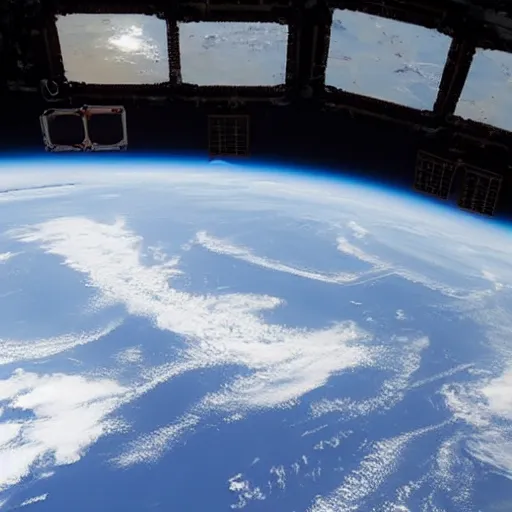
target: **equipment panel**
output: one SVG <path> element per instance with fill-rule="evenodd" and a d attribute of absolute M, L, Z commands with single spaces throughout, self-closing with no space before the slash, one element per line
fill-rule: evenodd
<path fill-rule="evenodd" d="M 443 158 L 424 151 L 419 151 L 417 156 L 414 189 L 446 200 L 449 196 L 457 167 L 455 162 Z"/>
<path fill-rule="evenodd" d="M 470 166 L 466 166 L 461 192 L 458 203 L 461 208 L 467 210 L 486 215 L 493 215 L 497 204 L 503 178 L 499 175 L 486 170 Z"/>
<path fill-rule="evenodd" d="M 70 109 L 48 109 L 40 117 L 40 122 L 46 151 L 58 152 L 75 151 L 117 151 L 126 150 L 128 142 L 126 120 L 126 112 L 123 106 L 92 106 L 86 105 L 80 108 Z"/>
<path fill-rule="evenodd" d="M 209 140 L 209 154 L 211 158 L 220 157 L 241 157 L 249 155 L 249 116 L 243 115 L 211 115 L 208 120 Z"/>

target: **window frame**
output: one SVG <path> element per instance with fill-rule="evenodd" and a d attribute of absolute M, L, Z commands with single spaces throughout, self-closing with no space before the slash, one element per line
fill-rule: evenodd
<path fill-rule="evenodd" d="M 419 109 L 390 101 L 388 100 L 357 93 L 330 85 L 326 85 L 326 75 L 331 41 L 332 21 L 325 37 L 326 40 L 324 52 L 322 58 L 323 99 L 330 102 L 342 104 L 347 103 L 356 105 L 360 103 L 363 109 L 375 110 L 376 112 L 394 110 L 398 113 L 403 112 L 408 112 L 416 117 L 415 113 L 419 113 L 418 119 L 423 118 L 434 117 L 435 107 L 440 95 L 444 72 L 447 66 L 450 53 L 451 44 L 453 43 L 453 36 L 439 29 L 439 32 L 451 37 L 451 43 L 448 48 L 447 57 L 444 63 L 443 70 L 438 90 L 431 109 Z M 433 30 L 437 28 L 428 18 L 422 19 L 425 24 L 419 23 L 417 19 L 413 21 L 406 16 L 404 11 L 397 11 L 381 8 L 367 9 L 358 9 L 334 5 L 332 9 L 333 15 L 335 10 L 355 12 L 365 15 L 373 16 L 377 16 L 384 19 L 389 19 Z"/>
<path fill-rule="evenodd" d="M 265 8 L 264 2 L 250 6 L 227 9 L 223 8 L 215 9 L 210 8 L 205 10 L 200 7 L 205 4 L 179 2 L 173 17 L 177 28 L 177 44 L 178 58 L 180 62 L 179 83 L 176 88 L 176 93 L 181 99 L 198 100 L 199 95 L 205 101 L 223 98 L 239 98 L 244 101 L 253 99 L 257 100 L 284 96 L 294 87 L 298 65 L 297 38 L 297 25 L 295 21 L 295 11 L 290 0 L 284 0 L 276 8 L 270 9 Z M 286 48 L 286 58 L 285 83 L 274 86 L 201 85 L 185 83 L 181 81 L 181 56 L 179 32 L 179 24 L 191 22 L 254 22 L 257 16 L 257 22 L 267 22 L 276 23 L 288 26 L 288 36 Z"/>
<path fill-rule="evenodd" d="M 225 100 L 231 98 L 238 98 L 242 101 L 257 101 L 281 97 L 287 94 L 294 86 L 297 74 L 298 63 L 296 11 L 293 7 L 293 0 L 258 1 L 251 5 L 243 5 L 227 8 L 225 4 L 205 2 L 178 2 L 170 6 L 163 0 L 158 0 L 150 5 L 133 1 L 122 3 L 94 0 L 89 2 L 69 0 L 55 0 L 52 9 L 46 13 L 45 32 L 50 73 L 50 79 L 54 81 L 71 96 L 82 97 L 99 97 L 116 100 L 123 97 L 149 96 L 162 99 L 172 97 L 180 100 L 193 101 Z M 166 22 L 169 71 L 169 81 L 156 84 L 100 84 L 75 82 L 66 80 L 59 37 L 56 24 L 57 16 L 71 14 L 140 14 L 156 16 Z M 253 22 L 257 16 L 259 22 L 271 22 L 288 25 L 288 37 L 286 53 L 286 79 L 284 84 L 273 86 L 202 86 L 183 83 L 181 76 L 181 57 L 179 37 L 179 22 Z"/>
<path fill-rule="evenodd" d="M 285 61 L 285 79 L 284 83 L 271 86 L 267 85 L 207 85 L 195 84 L 183 81 L 181 76 L 180 77 L 180 83 L 182 91 L 193 91 L 199 88 L 203 91 L 229 95 L 234 95 L 235 92 L 240 91 L 244 94 L 253 92 L 258 93 L 264 92 L 280 94 L 285 93 L 292 84 L 293 80 L 293 73 L 290 72 L 290 66 L 293 64 L 289 62 L 290 32 L 290 25 L 283 20 L 276 21 L 276 20 L 267 21 L 267 20 L 250 21 L 242 20 L 244 21 L 230 19 L 228 20 L 212 20 L 202 19 L 200 20 L 178 20 L 177 27 L 178 47 L 180 63 L 180 75 L 181 75 L 181 55 L 180 24 L 191 23 L 251 23 L 255 24 L 260 23 L 276 23 L 287 27 L 287 37 Z"/>
<path fill-rule="evenodd" d="M 78 95 L 89 96 L 102 95 L 114 97 L 125 94 L 136 93 L 155 93 L 166 91 L 176 80 L 172 61 L 175 51 L 172 44 L 174 31 L 172 24 L 162 11 L 150 7 L 143 3 L 126 3 L 126 5 L 113 2 L 85 2 L 81 1 L 74 3 L 68 0 L 56 0 L 53 12 L 47 14 L 46 28 L 48 55 L 52 78 L 56 83 L 64 85 L 69 93 Z M 166 22 L 167 50 L 167 58 L 169 66 L 169 78 L 164 82 L 153 84 L 107 84 L 85 83 L 68 80 L 65 75 L 65 71 L 60 42 L 56 23 L 58 16 L 73 15 L 81 14 L 129 14 L 154 16 Z"/>

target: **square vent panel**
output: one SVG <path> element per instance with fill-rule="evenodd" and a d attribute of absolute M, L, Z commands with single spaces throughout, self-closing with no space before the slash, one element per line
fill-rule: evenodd
<path fill-rule="evenodd" d="M 85 106 L 77 109 L 48 109 L 41 115 L 40 120 L 46 151 L 60 152 L 65 151 L 117 151 L 126 149 L 127 143 L 126 113 L 123 106 Z"/>
<path fill-rule="evenodd" d="M 209 130 L 209 151 L 210 157 L 241 157 L 249 155 L 249 116 L 241 115 L 211 115 L 208 120 Z"/>
<path fill-rule="evenodd" d="M 414 188 L 419 191 L 435 196 L 442 199 L 447 199 L 450 193 L 456 169 L 456 163 L 424 151 L 419 151 L 417 156 Z"/>
<path fill-rule="evenodd" d="M 462 187 L 458 203 L 461 208 L 470 211 L 486 215 L 493 215 L 498 201 L 501 185 L 503 178 L 499 175 L 486 170 L 470 166 L 466 166 Z"/>

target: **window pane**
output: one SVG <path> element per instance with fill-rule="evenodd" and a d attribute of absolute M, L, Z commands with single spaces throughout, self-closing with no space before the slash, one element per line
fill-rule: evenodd
<path fill-rule="evenodd" d="M 461 117 L 496 126 L 500 128 L 512 131 L 512 119 L 510 115 L 512 108 L 512 55 L 506 52 L 477 49 L 464 87 L 456 109 L 455 113 Z"/>
<path fill-rule="evenodd" d="M 445 62 L 452 39 L 434 30 L 393 20 L 345 10 L 334 10 L 326 75 L 326 84 L 346 91 L 368 96 L 419 109 L 432 109 L 436 98 Z"/>
<path fill-rule="evenodd" d="M 200 85 L 253 86 L 273 86 L 285 83 L 288 27 L 275 23 L 221 22 L 200 22 L 196 23 L 181 23 L 179 27 L 182 77 L 183 82 Z"/>
<path fill-rule="evenodd" d="M 99 84 L 151 84 L 169 81 L 169 69 L 167 47 L 167 31 L 166 22 L 153 16 L 125 14 L 73 14 L 65 16 L 58 16 L 56 24 L 59 36 L 66 78 L 71 81 Z"/>

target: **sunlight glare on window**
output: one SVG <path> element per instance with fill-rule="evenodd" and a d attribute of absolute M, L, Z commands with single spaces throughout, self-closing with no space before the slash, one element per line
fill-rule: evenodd
<path fill-rule="evenodd" d="M 425 110 L 431 110 L 436 99 L 443 70 L 451 42 L 451 38 L 434 30 L 398 21 L 351 11 L 336 9 L 333 14 L 330 43 L 326 73 L 326 85 L 347 91 L 388 101 L 409 107 Z"/>
<path fill-rule="evenodd" d="M 95 84 L 155 84 L 169 81 L 169 72 L 166 22 L 154 16 L 126 14 L 73 14 L 58 17 L 56 22 L 60 43 L 66 78 L 71 81 Z"/>
<path fill-rule="evenodd" d="M 503 51 L 477 49 L 464 87 L 456 109 L 455 114 L 463 118 L 485 123 L 507 130 L 512 131 L 512 119 L 510 115 L 512 108 L 512 54 Z"/>
<path fill-rule="evenodd" d="M 287 26 L 276 23 L 222 22 L 195 22 L 179 24 L 182 80 L 186 83 L 208 86 L 212 85 L 235 86 L 272 86 L 284 84 L 286 76 L 286 63 L 288 30 Z"/>

